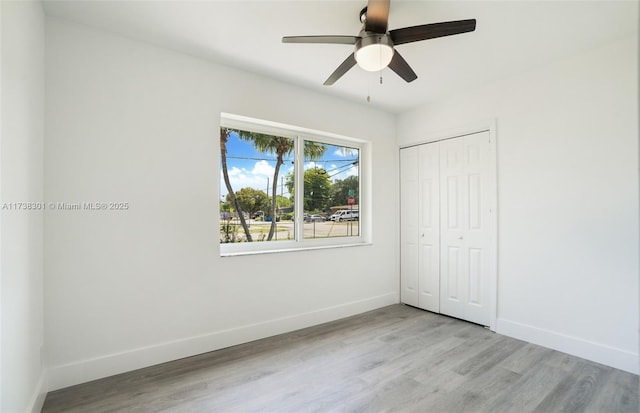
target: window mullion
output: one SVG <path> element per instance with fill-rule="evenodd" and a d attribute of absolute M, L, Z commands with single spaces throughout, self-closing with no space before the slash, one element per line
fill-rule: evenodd
<path fill-rule="evenodd" d="M 304 139 L 299 136 L 298 135 L 295 139 L 294 185 L 295 189 L 294 195 L 295 217 L 295 238 L 298 243 L 304 240 L 304 225 Z"/>

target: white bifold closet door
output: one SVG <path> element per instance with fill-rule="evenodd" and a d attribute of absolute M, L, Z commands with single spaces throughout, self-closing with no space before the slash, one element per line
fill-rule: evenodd
<path fill-rule="evenodd" d="M 408 304 L 439 313 L 440 305 L 440 260 L 439 241 L 440 233 L 439 210 L 439 148 L 437 144 L 427 144 L 401 150 L 401 273 L 402 301 Z"/>
<path fill-rule="evenodd" d="M 490 280 L 489 276 L 491 256 L 490 237 L 490 154 L 489 131 L 407 148 L 401 149 L 401 297 L 403 302 L 431 311 L 449 315 L 483 325 L 490 325 Z"/>

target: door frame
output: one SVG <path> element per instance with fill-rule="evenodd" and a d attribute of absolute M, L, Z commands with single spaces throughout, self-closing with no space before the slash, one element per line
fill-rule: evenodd
<path fill-rule="evenodd" d="M 490 330 L 495 332 L 497 327 L 498 295 L 498 188 L 497 161 L 497 148 L 496 119 L 491 119 L 460 127 L 435 133 L 431 132 L 427 134 L 427 138 L 403 145 L 399 146 L 398 154 L 400 154 L 400 150 L 412 147 L 460 137 L 482 132 L 489 132 L 489 148 L 490 152 L 489 157 L 489 202 L 490 206 L 489 221 L 489 255 L 490 259 L 489 268 L 489 281 L 490 289 L 489 296 Z"/>

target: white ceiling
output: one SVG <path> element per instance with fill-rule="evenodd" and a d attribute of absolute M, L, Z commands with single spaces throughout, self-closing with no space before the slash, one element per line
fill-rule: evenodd
<path fill-rule="evenodd" d="M 403 45 L 396 47 L 418 75 L 417 81 L 407 84 L 388 69 L 382 70 L 383 84 L 379 84 L 379 73 L 371 73 L 355 67 L 332 86 L 322 86 L 323 82 L 352 51 L 352 45 L 282 44 L 281 36 L 329 34 L 357 35 L 360 29 L 359 12 L 366 4 L 366 0 L 308 1 L 259 0 L 255 1 L 74 1 L 44 0 L 46 14 L 98 27 L 136 39 L 275 78 L 311 89 L 363 103 L 371 96 L 369 104 L 394 113 L 402 112 L 423 103 L 485 84 L 605 43 L 636 32 L 638 25 L 637 1 L 420 1 L 392 0 L 389 21 L 390 29 L 435 22 L 475 18 L 478 24 L 475 32 Z"/>

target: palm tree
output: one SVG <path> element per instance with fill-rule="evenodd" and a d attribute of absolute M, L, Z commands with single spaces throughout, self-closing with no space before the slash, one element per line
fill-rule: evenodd
<path fill-rule="evenodd" d="M 240 133 L 240 138 L 252 142 L 257 151 L 270 153 L 276 155 L 276 162 L 272 184 L 272 203 L 271 207 L 272 215 L 272 220 L 267 240 L 271 241 L 275 233 L 276 227 L 277 191 L 279 170 L 284 161 L 284 157 L 292 152 L 294 148 L 294 139 L 254 133 L 244 135 Z"/>
<path fill-rule="evenodd" d="M 305 141 L 304 154 L 306 160 L 308 159 L 314 161 L 320 159 L 324 154 L 327 148 L 325 144 L 320 143 L 311 141 Z"/>
<path fill-rule="evenodd" d="M 257 151 L 270 153 L 276 155 L 276 163 L 274 173 L 272 189 L 272 204 L 271 208 L 273 214 L 272 221 L 267 241 L 272 240 L 276 229 L 277 191 L 278 179 L 280 168 L 284 163 L 284 157 L 290 154 L 294 149 L 294 139 L 282 137 L 222 127 L 220 134 L 220 141 L 221 159 L 224 181 L 231 201 L 239 215 L 248 242 L 252 242 L 252 238 L 243 213 L 236 198 L 229 179 L 228 172 L 226 155 L 227 151 L 226 146 L 230 132 L 236 132 L 240 139 L 252 142 Z M 326 149 L 326 145 L 306 140 L 304 150 L 305 158 L 316 160 L 323 156 Z"/>
<path fill-rule="evenodd" d="M 252 238 L 244 217 L 244 212 L 240 208 L 236 197 L 231 185 L 228 173 L 226 155 L 227 151 L 226 146 L 229 135 L 234 130 L 227 128 L 220 128 L 220 142 L 221 160 L 224 180 L 228 193 L 229 198 L 238 214 L 248 242 L 252 242 Z"/>
<path fill-rule="evenodd" d="M 277 207 L 277 193 L 278 179 L 280 168 L 284 163 L 284 157 L 290 154 L 294 149 L 294 140 L 290 138 L 240 131 L 239 135 L 241 139 L 251 141 L 256 149 L 261 152 L 271 153 L 276 155 L 276 163 L 274 173 L 272 188 L 272 204 L 271 209 L 273 214 L 272 221 L 267 241 L 272 240 L 276 229 L 276 219 L 275 215 Z M 319 159 L 324 153 L 326 149 L 326 145 L 313 142 L 306 141 L 304 150 L 305 158 L 309 158 L 313 160 Z"/>

